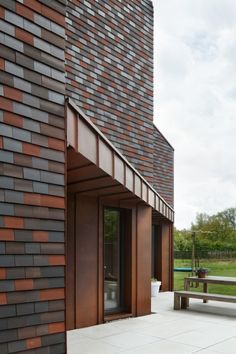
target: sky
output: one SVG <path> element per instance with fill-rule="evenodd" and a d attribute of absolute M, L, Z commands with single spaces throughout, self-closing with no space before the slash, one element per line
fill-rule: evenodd
<path fill-rule="evenodd" d="M 175 226 L 180 229 L 189 228 L 194 221 L 197 213 L 203 212 L 211 215 L 230 207 L 236 207 L 236 20 L 236 0 L 153 0 L 154 7 L 154 120 L 157 126 L 175 148 Z"/>

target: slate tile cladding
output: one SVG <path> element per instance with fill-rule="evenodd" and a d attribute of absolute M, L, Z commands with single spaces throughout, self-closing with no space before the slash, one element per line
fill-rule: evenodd
<path fill-rule="evenodd" d="M 0 0 L 0 25 L 1 29 L 0 40 L 0 103 L 1 107 L 0 116 L 0 290 L 0 353 L 39 353 L 43 354 L 58 353 L 65 353 L 64 295 L 64 273 L 65 257 L 64 234 L 65 202 L 65 123 L 64 115 L 65 75 L 64 59 L 65 45 L 65 14 L 66 0 L 41 1 L 27 0 L 16 1 L 10 0 Z"/>
<path fill-rule="evenodd" d="M 167 202 L 173 207 L 174 205 L 174 149 L 158 129 L 154 126 L 154 163 L 153 186 Z"/>
<path fill-rule="evenodd" d="M 153 13 L 152 2 L 148 0 L 121 1 L 113 0 L 69 0 L 67 8 L 66 29 L 66 70 L 67 74 L 66 81 L 67 95 L 71 96 L 75 101 L 108 138 L 148 180 L 152 182 L 153 168 L 153 26 Z"/>

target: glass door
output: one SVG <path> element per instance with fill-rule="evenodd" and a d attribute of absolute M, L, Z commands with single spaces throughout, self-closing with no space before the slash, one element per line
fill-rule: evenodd
<path fill-rule="evenodd" d="M 122 212 L 118 209 L 105 208 L 104 213 L 104 308 L 105 314 L 110 314 L 122 311 L 123 307 L 123 294 L 124 288 L 123 284 L 124 272 L 124 259 L 123 242 L 122 231 L 121 216 Z"/>

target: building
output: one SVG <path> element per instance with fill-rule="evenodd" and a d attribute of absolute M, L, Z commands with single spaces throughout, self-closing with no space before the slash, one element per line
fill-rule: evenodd
<path fill-rule="evenodd" d="M 115 0 L 0 0 L 1 33 L 0 58 L 1 102 L 0 125 L 0 339 L 0 353 L 65 353 L 66 330 L 102 323 L 107 320 L 128 316 L 140 316 L 150 313 L 150 276 L 158 277 L 162 282 L 162 291 L 172 290 L 172 232 L 174 215 L 173 208 L 173 149 L 153 123 L 153 8 L 150 0 L 119 1 Z"/>

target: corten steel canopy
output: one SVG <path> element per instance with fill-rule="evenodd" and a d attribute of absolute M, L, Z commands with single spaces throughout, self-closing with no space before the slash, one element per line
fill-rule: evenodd
<path fill-rule="evenodd" d="M 92 162 L 86 168 L 95 172 L 95 177 L 103 189 L 113 187 L 113 192 L 118 194 L 122 186 L 125 190 L 149 205 L 162 216 L 172 222 L 174 221 L 174 213 L 173 209 L 157 192 L 140 174 L 114 146 L 96 126 L 91 121 L 75 103 L 69 98 L 67 101 L 67 146 L 73 148 L 76 154 L 80 153 L 81 159 L 84 159 L 84 165 L 86 166 L 86 161 Z M 76 185 L 76 181 L 69 186 L 69 191 L 75 191 Z M 68 172 L 70 174 L 69 179 L 73 181 L 73 169 Z M 73 151 L 70 155 L 70 160 L 73 159 Z M 89 186 L 89 180 L 86 180 L 86 186 Z M 113 186 L 110 183 L 112 177 Z M 97 172 L 102 170 L 103 174 Z M 80 190 L 84 192 L 87 188 Z"/>

